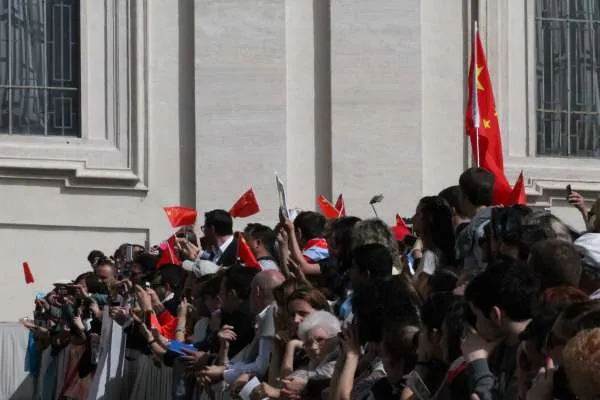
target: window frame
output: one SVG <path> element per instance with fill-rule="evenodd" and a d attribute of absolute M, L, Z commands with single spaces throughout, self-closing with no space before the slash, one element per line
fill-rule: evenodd
<path fill-rule="evenodd" d="M 537 122 L 537 113 L 539 108 L 541 108 L 537 103 L 538 98 L 537 87 L 537 76 L 536 72 L 537 62 L 537 51 L 536 28 L 538 16 L 537 13 L 537 0 L 534 0 L 531 9 L 531 13 L 533 14 L 533 18 L 531 30 L 533 31 L 533 45 L 532 49 L 533 55 L 532 59 L 533 67 L 533 87 L 534 89 L 533 94 L 534 100 L 533 104 L 535 108 L 535 118 Z M 574 129 L 572 120 L 571 119 L 573 115 L 577 115 L 581 116 L 583 113 L 573 109 L 571 105 L 573 94 L 569 93 L 568 105 L 568 109 L 566 114 L 568 123 L 566 135 L 567 148 L 571 149 L 571 141 L 570 134 L 572 129 Z M 535 126 L 534 152 L 536 156 L 541 157 L 576 159 L 594 159 L 594 156 L 586 156 L 570 155 L 566 156 L 562 155 L 537 155 L 537 126 Z M 569 71 L 569 89 L 574 75 Z M 561 21 L 570 23 L 575 20 L 567 18 Z M 582 20 L 576 20 L 578 23 L 585 22 Z M 560 133 L 563 135 L 566 133 L 562 132 Z M 570 55 L 566 56 L 570 59 Z"/>
<path fill-rule="evenodd" d="M 588 158 L 536 156 L 536 110 L 535 33 L 535 0 L 526 0 L 525 4 L 517 2 L 498 2 L 494 0 L 479 0 L 479 31 L 485 47 L 488 64 L 491 73 L 502 136 L 505 172 L 510 182 L 514 182 L 522 169 L 529 181 L 529 185 L 541 194 L 545 189 L 558 190 L 563 193 L 566 185 L 571 182 L 575 189 L 581 187 L 600 192 L 600 159 Z M 470 37 L 466 39 L 470 47 Z"/>
<path fill-rule="evenodd" d="M 23 5 L 23 16 L 28 14 L 25 10 L 31 8 L 45 8 L 38 16 L 40 22 L 44 24 L 44 38 L 38 42 L 32 43 L 32 47 L 41 49 L 41 57 L 45 57 L 46 76 L 40 75 L 35 77 L 42 81 L 29 81 L 23 73 L 16 73 L 11 69 L 12 63 L 9 58 L 17 50 L 17 46 L 13 46 L 9 43 L 7 48 L 9 60 L 8 65 L 9 80 L 3 87 L 9 91 L 8 108 L 8 131 L 0 130 L 0 135 L 10 135 L 48 137 L 79 138 L 81 134 L 81 83 L 80 74 L 81 66 L 80 43 L 81 36 L 79 27 L 81 20 L 80 0 L 73 0 L 68 3 L 55 4 L 49 2 L 58 0 L 47 0 L 50 4 L 38 2 L 33 4 L 16 5 L 17 0 L 8 0 L 7 19 L 7 24 L 9 35 L 9 42 L 16 39 L 11 35 L 14 26 L 11 22 L 13 14 L 11 8 L 19 9 Z M 67 64 L 69 73 L 73 78 L 69 80 L 70 85 L 60 85 L 64 81 L 59 78 L 55 79 L 50 71 L 57 72 L 54 68 L 56 63 L 54 56 L 56 52 L 54 48 L 50 52 L 49 43 L 57 44 L 58 38 L 51 35 L 55 30 L 50 21 L 53 17 L 58 4 L 68 9 L 71 19 L 68 24 L 72 40 L 76 39 L 75 50 L 71 49 L 71 57 L 68 58 L 70 62 L 77 62 L 76 66 Z M 11 111 L 15 94 L 28 95 L 27 89 L 37 89 L 39 98 L 43 97 L 45 122 L 41 133 L 19 132 L 19 126 L 10 122 L 16 117 Z M 50 110 L 52 102 L 60 98 L 67 99 L 77 104 L 76 114 L 70 114 L 71 127 L 63 127 L 57 129 L 69 129 L 71 134 L 66 134 L 62 132 L 50 131 L 49 125 L 53 121 Z M 74 94 L 76 96 L 64 97 L 60 96 L 60 92 Z M 34 26 L 23 30 L 27 32 L 35 30 Z M 73 38 L 73 30 L 78 37 Z M 31 127 L 37 130 L 40 125 Z M 13 81 L 11 75 L 15 75 L 16 79 Z M 65 44 L 59 42 L 61 46 Z"/>
<path fill-rule="evenodd" d="M 9 134 L 0 134 L 0 177 L 13 178 L 35 178 L 61 180 L 69 187 L 81 187 L 147 190 L 147 159 L 148 155 L 147 96 L 148 69 L 147 54 L 147 6 L 145 0 L 133 0 L 129 1 L 111 0 L 104 2 L 93 0 L 80 0 L 80 43 L 81 71 L 80 75 L 81 127 L 81 137 L 61 137 Z M 104 31 L 104 36 L 96 33 Z"/>

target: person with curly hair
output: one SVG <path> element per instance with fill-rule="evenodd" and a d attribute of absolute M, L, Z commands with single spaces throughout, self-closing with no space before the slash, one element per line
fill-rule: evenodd
<path fill-rule="evenodd" d="M 571 390 L 580 400 L 593 400 L 599 398 L 600 394 L 600 328 L 582 331 L 568 342 L 563 351 L 564 365 Z"/>

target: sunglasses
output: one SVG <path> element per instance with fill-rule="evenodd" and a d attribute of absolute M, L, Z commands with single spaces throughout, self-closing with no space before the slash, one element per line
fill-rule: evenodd
<path fill-rule="evenodd" d="M 308 339 L 306 341 L 306 345 L 310 347 L 311 346 L 316 343 L 317 345 L 321 345 L 333 338 L 321 337 L 314 337 L 316 338 Z"/>

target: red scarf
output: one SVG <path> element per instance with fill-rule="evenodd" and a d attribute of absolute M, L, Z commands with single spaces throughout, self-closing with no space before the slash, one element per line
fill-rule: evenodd
<path fill-rule="evenodd" d="M 448 370 L 447 375 L 447 383 L 450 384 L 466 369 L 467 365 L 467 363 L 463 361 L 458 365 L 455 368 Z"/>

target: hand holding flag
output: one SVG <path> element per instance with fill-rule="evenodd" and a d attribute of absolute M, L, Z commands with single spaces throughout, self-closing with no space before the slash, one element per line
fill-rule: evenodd
<path fill-rule="evenodd" d="M 183 264 L 177 253 L 178 244 L 176 236 L 172 235 L 168 240 L 164 242 L 159 246 L 160 250 L 160 256 L 156 263 L 156 267 L 157 269 L 164 265 L 169 264 L 177 265 L 179 266 Z"/>

